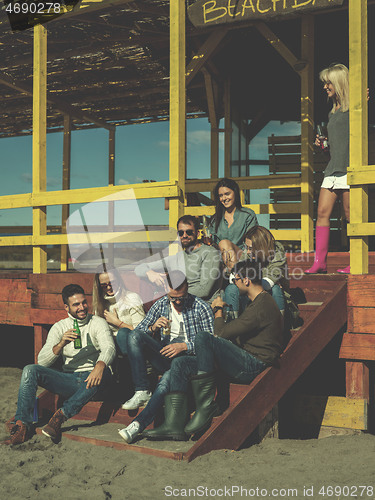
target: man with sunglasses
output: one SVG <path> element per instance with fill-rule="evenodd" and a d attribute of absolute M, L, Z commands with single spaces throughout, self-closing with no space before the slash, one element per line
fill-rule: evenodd
<path fill-rule="evenodd" d="M 147 403 L 146 407 L 129 426 L 119 431 L 121 436 L 129 443 L 153 421 L 158 411 L 162 407 L 165 394 L 169 392 L 170 374 L 169 370 L 173 359 L 180 357 L 186 357 L 195 356 L 194 343 L 196 334 L 200 331 L 213 332 L 213 315 L 212 308 L 204 301 L 188 293 L 188 286 L 186 278 L 181 271 L 177 270 L 169 273 L 167 277 L 169 284 L 168 294 L 154 303 L 144 319 L 128 337 L 128 355 L 130 362 L 135 392 L 134 396 L 122 406 L 123 409 L 134 410 Z M 151 397 L 149 390 L 149 382 L 147 377 L 146 362 L 147 358 L 159 374 L 164 374 Z"/>
<path fill-rule="evenodd" d="M 175 400 L 178 399 L 179 404 L 171 419 L 158 428 L 146 431 L 145 437 L 152 440 L 173 439 L 184 439 L 188 436 L 202 432 L 208 428 L 214 416 L 225 408 L 219 408 L 215 400 L 216 382 L 218 375 L 224 376 L 237 383 L 248 384 L 268 366 L 275 364 L 282 351 L 281 347 L 283 326 L 283 319 L 279 309 L 274 300 L 263 288 L 261 279 L 261 263 L 251 260 L 237 263 L 233 271 L 235 284 L 238 288 L 241 295 L 246 295 L 250 302 L 239 318 L 228 323 L 224 323 L 223 312 L 224 302 L 218 297 L 212 305 L 215 316 L 214 325 L 214 335 L 203 330 L 198 332 L 195 339 L 196 356 L 188 359 L 176 359 L 171 368 L 169 389 Z M 186 424 L 188 418 L 187 403 L 188 384 L 191 384 L 196 410 L 191 420 Z"/>
<path fill-rule="evenodd" d="M 190 215 L 184 215 L 178 220 L 177 227 L 177 232 L 183 252 L 171 257 L 167 256 L 162 262 L 159 258 L 141 264 L 135 268 L 135 272 L 139 278 L 146 278 L 154 284 L 167 290 L 168 286 L 166 279 L 166 269 L 179 269 L 185 273 L 187 280 L 189 293 L 201 298 L 210 303 L 214 298 L 218 296 L 222 284 L 221 271 L 221 257 L 220 253 L 216 248 L 204 244 L 198 240 L 198 219 Z"/>

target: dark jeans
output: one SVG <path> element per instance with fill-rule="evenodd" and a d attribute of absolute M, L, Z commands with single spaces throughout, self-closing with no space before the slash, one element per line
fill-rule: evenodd
<path fill-rule="evenodd" d="M 164 373 L 162 377 L 158 383 L 153 393 L 151 398 L 144 409 L 141 412 L 141 413 L 134 419 L 140 423 L 140 431 L 142 431 L 149 425 L 153 422 L 158 412 L 162 408 L 164 401 L 164 396 L 170 392 L 170 384 L 171 370 L 169 370 Z M 173 367 L 173 361 L 172 364 Z"/>
<path fill-rule="evenodd" d="M 230 341 L 219 337 L 215 337 L 208 332 L 202 331 L 197 334 L 195 340 L 195 346 L 198 371 L 209 372 L 214 372 L 215 366 L 225 373 L 229 378 L 234 380 L 239 383 L 246 384 L 250 383 L 267 365 L 243 349 L 237 346 Z"/>
<path fill-rule="evenodd" d="M 124 327 L 126 328 L 121 328 L 119 329 L 115 338 L 115 342 L 118 348 L 122 354 L 127 355 L 128 353 L 128 338 L 132 331 L 128 328 Z"/>
<path fill-rule="evenodd" d="M 91 371 L 68 373 L 60 372 L 51 368 L 38 365 L 27 365 L 23 370 L 18 397 L 17 410 L 15 420 L 20 420 L 28 425 L 33 424 L 33 413 L 37 389 L 40 386 L 54 393 L 67 398 L 62 405 L 62 411 L 67 418 L 70 418 L 77 414 L 90 399 L 110 380 L 111 376 L 110 370 L 106 368 L 103 373 L 103 377 L 100 385 L 87 389 L 85 380 Z"/>
<path fill-rule="evenodd" d="M 136 391 L 149 389 L 149 383 L 147 373 L 146 360 L 148 359 L 156 371 L 161 374 L 169 370 L 171 361 L 167 358 L 161 355 L 160 350 L 169 342 L 156 340 L 146 333 L 140 330 L 135 329 L 128 335 L 127 352 L 131 367 L 132 377 L 134 385 Z"/>

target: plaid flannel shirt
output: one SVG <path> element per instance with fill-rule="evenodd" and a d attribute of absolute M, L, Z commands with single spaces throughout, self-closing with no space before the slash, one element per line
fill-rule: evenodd
<path fill-rule="evenodd" d="M 195 354 L 195 335 L 200 331 L 207 331 L 213 334 L 213 323 L 214 317 L 212 309 L 206 302 L 199 298 L 189 294 L 185 303 L 182 312 L 187 338 L 187 350 L 188 354 Z M 151 334 L 149 328 L 155 323 L 157 319 L 163 316 L 168 318 L 169 312 L 169 304 L 170 302 L 168 296 L 164 296 L 152 305 L 146 316 L 136 328 L 145 332 Z M 166 340 L 161 328 L 161 340 Z"/>

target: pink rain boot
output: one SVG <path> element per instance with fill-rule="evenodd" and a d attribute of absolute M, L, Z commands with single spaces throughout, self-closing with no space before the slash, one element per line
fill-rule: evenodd
<path fill-rule="evenodd" d="M 346 267 L 341 269 L 337 269 L 337 272 L 340 273 L 346 274 L 350 274 L 350 265 Z"/>
<path fill-rule="evenodd" d="M 329 236 L 330 226 L 316 226 L 316 245 L 315 258 L 313 266 L 309 269 L 304 272 L 308 274 L 321 273 L 327 273 L 327 257 L 329 240 Z"/>

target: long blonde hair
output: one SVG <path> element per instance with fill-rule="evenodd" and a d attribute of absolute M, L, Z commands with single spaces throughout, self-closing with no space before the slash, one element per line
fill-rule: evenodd
<path fill-rule="evenodd" d="M 336 110 L 336 104 L 340 104 L 341 110 L 346 112 L 349 108 L 349 73 L 348 69 L 345 65 L 341 64 L 334 64 L 324 69 L 319 73 L 319 77 L 322 82 L 327 83 L 331 82 L 336 92 L 336 97 L 333 103 L 333 107 L 331 111 L 333 114 Z"/>
<path fill-rule="evenodd" d="M 105 293 L 102 288 L 100 284 L 99 278 L 101 274 L 107 274 L 112 276 L 117 283 L 119 292 L 126 291 L 125 286 L 120 274 L 117 269 L 113 268 L 108 268 L 105 270 L 101 270 L 101 272 L 97 272 L 94 279 L 93 288 L 92 299 L 93 311 L 96 315 L 104 318 L 104 311 L 109 309 L 109 302 L 105 298 Z"/>

